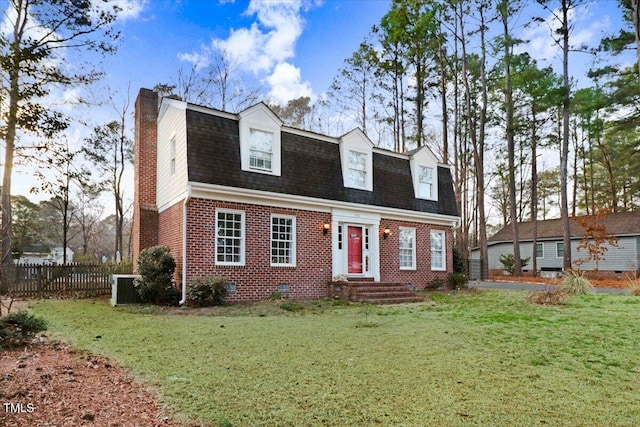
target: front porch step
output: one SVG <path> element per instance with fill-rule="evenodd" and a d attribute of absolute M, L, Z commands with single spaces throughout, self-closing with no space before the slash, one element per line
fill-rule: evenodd
<path fill-rule="evenodd" d="M 347 284 L 349 289 L 348 294 L 348 299 L 355 302 L 362 302 L 378 304 L 392 304 L 424 301 L 423 297 L 417 295 L 413 290 L 408 288 L 405 284 L 399 283 L 390 283 L 367 281 L 360 281 L 358 282 L 351 282 Z"/>

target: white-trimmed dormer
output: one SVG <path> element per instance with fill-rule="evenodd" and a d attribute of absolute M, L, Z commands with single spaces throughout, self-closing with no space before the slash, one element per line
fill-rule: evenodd
<path fill-rule="evenodd" d="M 280 176 L 281 174 L 281 129 L 283 122 L 263 103 L 259 103 L 239 113 L 241 165 L 241 170 Z"/>
<path fill-rule="evenodd" d="M 373 191 L 373 144 L 361 129 L 354 129 L 340 138 L 340 153 L 344 187 L 360 189 L 369 191 Z"/>
<path fill-rule="evenodd" d="M 427 146 L 423 146 L 411 153 L 410 160 L 410 165 L 415 197 L 421 199 L 438 201 L 438 163 L 437 159 L 431 150 Z"/>

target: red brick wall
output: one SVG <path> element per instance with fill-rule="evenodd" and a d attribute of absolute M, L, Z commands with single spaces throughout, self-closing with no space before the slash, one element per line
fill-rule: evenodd
<path fill-rule="evenodd" d="M 158 216 L 156 204 L 156 161 L 157 121 L 158 94 L 148 89 L 141 89 L 135 104 L 135 115 L 134 119 L 135 127 L 134 162 L 134 203 L 132 239 L 132 256 L 135 263 L 141 250 L 158 244 Z"/>
<path fill-rule="evenodd" d="M 177 284 L 181 282 L 182 267 L 183 235 L 183 203 L 179 202 L 159 214 L 158 244 L 168 247 L 176 262 L 176 270 L 174 276 Z"/>
<path fill-rule="evenodd" d="M 311 299 L 327 296 L 326 285 L 331 278 L 331 233 L 324 235 L 322 231 L 322 224 L 330 221 L 330 214 L 245 204 L 227 203 L 193 198 L 188 204 L 187 249 L 188 270 L 186 280 L 211 275 L 223 275 L 232 283 L 237 285 L 237 291 L 228 295 L 228 301 L 248 301 L 265 299 L 278 289 L 279 284 L 289 284 L 289 297 L 293 299 Z M 215 208 L 243 210 L 245 214 L 245 266 L 215 266 Z M 271 214 L 280 214 L 296 216 L 296 267 L 271 267 L 270 248 Z"/>
<path fill-rule="evenodd" d="M 381 219 L 381 234 L 384 227 L 389 227 L 391 234 L 387 239 L 380 239 L 381 281 L 389 282 L 410 283 L 417 289 L 424 289 L 427 284 L 437 278 L 445 280 L 448 273 L 452 271 L 453 261 L 453 235 L 452 228 L 433 225 Z M 416 270 L 399 270 L 399 228 L 401 227 L 416 228 Z M 445 230 L 446 248 L 446 271 L 431 271 L 430 236 L 430 230 Z"/>

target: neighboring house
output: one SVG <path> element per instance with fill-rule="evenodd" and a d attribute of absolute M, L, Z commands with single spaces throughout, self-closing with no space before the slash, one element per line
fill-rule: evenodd
<path fill-rule="evenodd" d="M 16 263 L 23 264 L 35 264 L 39 265 L 48 264 L 62 264 L 64 259 L 63 256 L 63 247 L 58 247 L 50 248 L 49 246 L 43 245 L 32 245 L 34 246 L 27 247 L 20 258 L 15 260 Z M 67 263 L 73 262 L 74 251 L 67 247 L 66 249 L 67 253 Z"/>
<path fill-rule="evenodd" d="M 406 155 L 376 148 L 361 130 L 353 130 L 339 139 L 288 127 L 264 104 L 260 103 L 236 115 L 168 98 L 159 99 L 155 92 L 142 88 L 135 103 L 135 178 L 133 245 L 134 260 L 142 249 L 156 245 L 167 245 L 177 261 L 176 280 L 184 286 L 192 279 L 212 275 L 223 275 L 231 282 L 229 299 L 233 301 L 262 299 L 279 290 L 287 292 L 290 298 L 318 298 L 327 296 L 327 284 L 336 276 L 408 283 L 420 289 L 435 278 L 444 278 L 452 269 L 453 228 L 459 222 L 450 167 L 439 163 L 427 146 Z"/>
<path fill-rule="evenodd" d="M 606 244 L 602 245 L 607 248 L 598 264 L 598 271 L 603 274 L 612 276 L 617 275 L 622 277 L 636 272 L 640 267 L 640 212 L 626 212 L 605 215 L 598 223 L 604 225 L 606 233 L 617 238 L 617 247 Z M 537 222 L 538 235 L 536 247 L 536 254 L 538 271 L 544 276 L 554 276 L 556 272 L 563 271 L 564 246 L 561 218 Z M 500 255 L 507 254 L 513 254 L 513 235 L 511 225 L 507 225 L 488 239 L 488 254 L 489 268 L 495 274 L 501 274 L 503 267 L 500 261 Z M 533 257 L 533 222 L 524 222 L 518 224 L 521 258 Z M 586 249 L 578 249 L 582 238 L 585 234 L 583 227 L 575 220 L 571 220 L 571 256 L 573 261 L 588 258 L 588 253 Z M 591 271 L 596 269 L 596 261 L 587 261 L 574 267 L 582 271 Z M 472 259 L 479 259 L 479 251 L 476 247 L 472 252 Z M 532 266 L 532 259 L 523 269 L 530 273 Z"/>

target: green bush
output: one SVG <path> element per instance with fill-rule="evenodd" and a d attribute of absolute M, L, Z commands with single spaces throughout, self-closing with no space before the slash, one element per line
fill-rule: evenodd
<path fill-rule="evenodd" d="M 513 254 L 502 254 L 499 259 L 503 266 L 503 269 L 511 275 L 513 275 L 515 271 L 515 258 Z M 529 262 L 531 258 L 527 257 L 528 258 L 521 259 L 521 267 L 524 268 Z"/>
<path fill-rule="evenodd" d="M 441 278 L 434 278 L 434 279 L 427 283 L 425 287 L 425 289 L 433 290 L 442 288 L 446 285 L 445 284 L 444 280 Z"/>
<path fill-rule="evenodd" d="M 141 277 L 135 279 L 134 284 L 143 302 L 152 303 L 159 305 L 166 305 L 171 304 L 177 291 L 173 285 L 173 277 L 176 266 L 175 259 L 171 254 L 169 248 L 165 246 L 156 246 L 142 250 L 138 258 L 138 272 Z"/>
<path fill-rule="evenodd" d="M 47 325 L 45 320 L 30 314 L 25 311 L 19 311 L 17 312 L 8 314 L 7 316 L 0 318 L 0 348 L 8 348 L 23 345 L 37 333 L 47 329 Z"/>
<path fill-rule="evenodd" d="M 464 273 L 460 273 L 452 272 L 447 275 L 446 282 L 447 288 L 453 290 L 464 289 L 468 288 L 468 278 Z"/>
<path fill-rule="evenodd" d="M 190 281 L 189 288 L 187 292 L 188 299 L 200 307 L 222 305 L 227 294 L 227 285 L 229 284 L 226 278 L 221 276 L 208 276 L 210 277 L 197 278 Z"/>
<path fill-rule="evenodd" d="M 589 295 L 594 293 L 592 284 L 584 275 L 577 271 L 569 270 L 564 276 L 561 284 L 559 288 L 561 291 L 571 295 Z"/>

